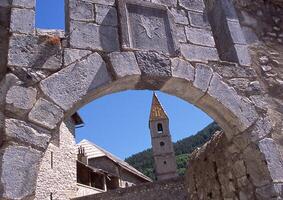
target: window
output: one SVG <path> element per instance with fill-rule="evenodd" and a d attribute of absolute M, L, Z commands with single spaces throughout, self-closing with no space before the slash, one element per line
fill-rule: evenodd
<path fill-rule="evenodd" d="M 167 163 L 167 161 L 162 162 L 164 163 L 165 166 Z"/>
<path fill-rule="evenodd" d="M 163 133 L 163 127 L 161 123 L 158 123 L 157 126 L 158 133 L 161 133 L 159 134 Z"/>
<path fill-rule="evenodd" d="M 166 144 L 162 141 L 160 143 L 161 148 L 162 147 Z"/>

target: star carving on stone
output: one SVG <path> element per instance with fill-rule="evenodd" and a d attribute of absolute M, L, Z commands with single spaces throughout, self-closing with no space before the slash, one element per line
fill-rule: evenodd
<path fill-rule="evenodd" d="M 158 21 L 156 20 L 152 20 L 149 18 L 142 16 L 141 15 L 141 19 L 139 24 L 143 29 L 144 30 L 140 33 L 146 33 L 146 34 L 151 40 L 154 36 L 155 35 L 160 38 L 160 36 L 156 30 L 158 30 L 160 27 L 160 25 Z"/>

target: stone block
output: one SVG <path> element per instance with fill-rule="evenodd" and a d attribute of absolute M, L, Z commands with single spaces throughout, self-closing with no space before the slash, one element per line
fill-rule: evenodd
<path fill-rule="evenodd" d="M 12 86 L 21 84 L 21 82 L 14 74 L 10 73 L 8 74 L 4 77 L 0 83 L 0 106 L 4 106 L 6 101 L 6 95 L 8 91 Z"/>
<path fill-rule="evenodd" d="M 283 178 L 283 163 L 282 158 L 276 144 L 274 140 L 270 138 L 265 138 L 259 142 L 259 147 L 260 151 L 264 154 L 271 177 L 274 182 L 282 182 Z"/>
<path fill-rule="evenodd" d="M 78 1 L 70 1 L 69 3 L 69 7 L 70 19 L 76 20 L 87 21 L 94 21 L 94 5 L 81 0 L 76 0 Z"/>
<path fill-rule="evenodd" d="M 152 0 L 153 3 L 163 4 L 170 7 L 176 7 L 177 5 L 177 0 Z"/>
<path fill-rule="evenodd" d="M 37 130 L 27 123 L 26 122 L 14 119 L 6 119 L 5 122 L 5 129 L 6 137 L 11 138 L 36 147 L 39 148 L 45 149 L 47 146 L 51 138 L 51 134 L 45 130 L 41 129 L 38 128 Z"/>
<path fill-rule="evenodd" d="M 172 75 L 171 66 L 171 62 L 169 58 L 161 54 L 157 54 L 159 53 L 148 51 L 150 52 L 137 52 L 135 53 L 139 67 L 140 67 L 142 74 L 142 75 L 150 77 L 171 77 Z"/>
<path fill-rule="evenodd" d="M 188 16 L 190 24 L 192 27 L 203 28 L 207 29 L 211 29 L 207 16 L 207 15 L 201 12 L 189 11 L 188 12 Z"/>
<path fill-rule="evenodd" d="M 265 159 L 259 150 L 255 145 L 249 145 L 243 153 L 244 161 L 245 159 L 245 164 L 247 169 L 247 173 L 249 176 L 249 178 L 254 186 L 259 187 L 264 186 L 270 183 L 271 181 L 270 172 L 268 171 L 268 167 Z"/>
<path fill-rule="evenodd" d="M 243 67 L 238 65 L 238 64 L 223 62 L 217 62 L 219 63 L 214 63 L 212 66 L 214 70 L 215 71 L 223 77 L 231 79 L 234 78 L 252 78 L 257 76 L 255 71 L 253 68 L 249 67 Z"/>
<path fill-rule="evenodd" d="M 201 62 L 214 61 L 218 61 L 219 59 L 218 54 L 216 48 L 208 47 L 204 47 L 195 45 L 187 44 L 182 44 L 181 47 L 181 52 L 184 57 L 190 61 Z"/>
<path fill-rule="evenodd" d="M 234 21 L 227 21 L 228 27 L 228 28 L 230 32 L 231 37 L 234 44 L 244 44 L 245 46 L 246 42 L 246 41 L 241 27 L 239 23 L 239 21 L 232 20 Z"/>
<path fill-rule="evenodd" d="M 38 91 L 34 88 L 29 87 L 29 88 L 18 86 L 12 86 L 7 93 L 6 98 L 6 109 L 10 111 L 11 112 L 21 115 L 27 114 L 27 113 L 33 106 L 36 100 L 37 92 Z"/>
<path fill-rule="evenodd" d="M 35 0 L 13 0 L 12 3 L 13 6 L 15 7 L 19 7 L 32 9 L 35 8 Z"/>
<path fill-rule="evenodd" d="M 84 0 L 84 1 L 97 4 L 107 5 L 114 6 L 115 4 L 115 0 Z"/>
<path fill-rule="evenodd" d="M 116 8 L 112 7 L 113 6 L 109 6 L 97 4 L 95 6 L 95 12 L 96 16 L 95 19 L 96 23 L 103 25 L 110 26 L 116 26 L 118 25 L 117 12 Z"/>
<path fill-rule="evenodd" d="M 82 50 L 66 48 L 64 50 L 64 64 L 65 66 L 69 66 L 69 65 L 74 63 L 74 62 L 78 61 L 91 54 L 93 52 L 86 50 Z"/>
<path fill-rule="evenodd" d="M 200 89 L 204 94 L 206 92 L 209 86 L 211 79 L 213 75 L 213 71 L 209 66 L 202 64 L 197 63 L 196 66 L 195 75 L 195 79 L 193 84 L 196 88 Z"/>
<path fill-rule="evenodd" d="M 175 59 L 171 59 L 172 67 L 172 76 L 177 78 L 184 79 L 190 82 L 193 82 L 194 80 L 194 76 L 195 70 L 193 66 L 187 61 L 177 58 L 173 58 Z"/>
<path fill-rule="evenodd" d="M 245 100 L 237 94 L 235 90 L 231 88 L 225 83 L 222 81 L 220 76 L 218 75 L 214 75 L 211 80 L 209 89 L 208 90 L 208 94 L 215 98 L 220 103 L 236 116 L 238 121 L 239 120 L 242 124 L 238 126 L 240 129 L 241 125 L 243 129 L 245 129 L 251 126 L 255 121 L 258 117 L 258 116 L 254 108 L 251 103 L 247 99 Z"/>
<path fill-rule="evenodd" d="M 168 54 L 175 55 L 179 48 L 177 37 L 176 29 L 174 19 L 172 15 L 165 6 L 159 5 L 144 1 L 135 1 L 125 0 L 123 1 L 119 1 L 119 13 L 121 22 L 122 44 L 122 49 L 156 50 L 155 51 Z"/>
<path fill-rule="evenodd" d="M 1 0 L 0 3 L 0 7 L 10 7 L 11 5 L 10 6 L 10 1 L 8 0 Z"/>
<path fill-rule="evenodd" d="M 54 129 L 63 118 L 64 116 L 63 110 L 57 106 L 50 102 L 44 99 L 40 98 L 36 103 L 33 108 L 30 112 L 28 116 L 28 118 L 30 121 L 35 123 L 43 127 L 50 129 Z"/>
<path fill-rule="evenodd" d="M 187 15 L 185 11 L 183 10 L 173 8 L 170 10 L 171 12 L 174 17 L 176 23 L 179 24 L 188 25 L 189 23 Z"/>
<path fill-rule="evenodd" d="M 105 62 L 104 63 L 103 59 L 96 53 L 90 55 L 82 60 L 67 67 L 49 77 L 41 82 L 40 86 L 44 94 L 54 101 L 58 105 L 66 111 L 72 108 L 76 104 L 81 103 L 81 99 L 85 97 L 86 94 L 98 88 L 103 86 L 111 81 L 110 75 L 108 74 Z"/>
<path fill-rule="evenodd" d="M 71 21 L 70 24 L 70 46 L 74 48 L 93 50 L 105 51 L 108 52 L 119 51 L 119 47 L 118 32 L 117 28 L 109 26 L 100 26 L 92 23 L 80 22 Z"/>
<path fill-rule="evenodd" d="M 215 45 L 214 39 L 212 33 L 212 32 L 202 29 L 192 28 L 186 27 L 185 30 L 186 30 L 186 34 L 188 41 L 194 44 L 199 45 L 211 47 L 214 47 Z"/>
<path fill-rule="evenodd" d="M 240 65 L 247 66 L 251 66 L 251 61 L 252 63 L 251 58 L 249 52 L 248 47 L 249 46 L 245 45 L 236 44 L 234 47 L 236 52 L 237 58 L 238 61 Z"/>
<path fill-rule="evenodd" d="M 185 32 L 185 27 L 181 25 L 178 25 L 176 26 L 177 30 L 177 37 L 179 42 L 186 43 L 187 41 L 186 35 Z"/>
<path fill-rule="evenodd" d="M 7 146 L 3 151 L 1 176 L 1 181 L 3 184 L 3 197 L 9 199 L 24 199 L 25 197 L 33 195 L 36 184 L 38 166 L 40 162 L 41 156 L 42 158 L 42 153 L 30 147 L 18 146 Z M 13 170 L 10 170 L 12 166 Z"/>
<path fill-rule="evenodd" d="M 205 6 L 203 0 L 180 0 L 179 2 L 180 6 L 184 7 L 185 9 L 199 12 L 203 12 L 205 8 Z"/>
<path fill-rule="evenodd" d="M 11 16 L 10 31 L 14 33 L 20 33 L 29 34 L 33 34 L 35 30 L 35 14 L 34 10 L 30 9 L 24 9 L 12 8 L 11 12 Z"/>
<path fill-rule="evenodd" d="M 22 35 L 14 34 L 10 39 L 10 47 L 8 57 L 8 65 L 14 67 L 16 66 L 21 67 L 41 69 L 47 69 L 52 71 L 60 69 L 62 65 L 62 53 L 60 44 L 55 44 L 52 42 L 54 38 L 50 37 L 44 37 L 42 38 L 30 35 L 26 36 Z"/>
<path fill-rule="evenodd" d="M 141 74 L 135 55 L 133 52 L 115 52 L 110 54 L 109 55 L 110 61 L 112 65 L 113 69 L 115 75 L 117 79 L 127 76 L 135 75 L 140 76 Z"/>

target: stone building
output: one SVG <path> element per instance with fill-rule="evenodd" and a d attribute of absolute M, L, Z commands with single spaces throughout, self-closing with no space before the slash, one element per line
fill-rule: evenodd
<path fill-rule="evenodd" d="M 149 124 L 153 153 L 154 162 L 155 166 L 155 173 L 158 180 L 163 180 L 177 177 L 177 170 L 175 154 L 169 128 L 169 119 L 166 113 L 154 92 L 153 96 L 150 115 Z"/>
<path fill-rule="evenodd" d="M 77 178 L 79 190 L 77 196 L 82 196 L 82 195 L 99 193 L 120 188 L 124 188 L 145 183 L 151 182 L 152 180 L 140 172 L 124 161 L 118 158 L 112 154 L 95 144 L 94 144 L 87 140 L 83 140 L 76 145 L 79 148 L 80 152 L 77 163 Z"/>

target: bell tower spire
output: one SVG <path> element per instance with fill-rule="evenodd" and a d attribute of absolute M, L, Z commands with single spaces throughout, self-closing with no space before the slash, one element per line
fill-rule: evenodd
<path fill-rule="evenodd" d="M 177 177 L 177 170 L 175 154 L 169 128 L 169 119 L 156 94 L 157 93 L 153 93 L 153 96 L 149 121 L 149 125 L 151 136 L 152 147 L 155 166 L 155 173 L 158 180 L 163 180 L 172 178 Z"/>

